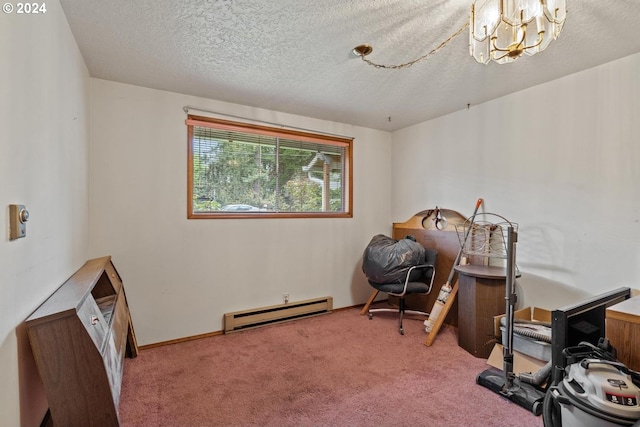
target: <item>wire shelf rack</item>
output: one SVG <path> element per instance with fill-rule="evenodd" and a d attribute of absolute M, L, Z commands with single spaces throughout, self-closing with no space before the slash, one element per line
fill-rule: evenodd
<path fill-rule="evenodd" d="M 492 213 L 478 213 L 473 223 L 469 217 L 464 223 L 456 225 L 456 230 L 463 254 L 471 256 L 480 256 L 507 259 L 507 248 L 508 230 L 511 226 L 516 233 L 518 229 L 518 224 L 510 221 L 500 215 Z"/>

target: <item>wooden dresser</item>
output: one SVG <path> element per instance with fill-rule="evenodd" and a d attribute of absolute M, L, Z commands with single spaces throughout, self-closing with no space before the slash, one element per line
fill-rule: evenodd
<path fill-rule="evenodd" d="M 108 256 L 90 260 L 48 298 L 26 321 L 27 330 L 37 367 L 45 389 L 54 426 L 119 426 L 118 409 L 122 377 L 124 356 L 136 357 L 138 350 L 122 281 Z"/>
<path fill-rule="evenodd" d="M 617 351 L 617 358 L 629 368 L 636 371 L 640 371 L 640 294 L 617 304 L 611 306 L 606 309 L 606 336 L 609 340 L 611 344 Z"/>

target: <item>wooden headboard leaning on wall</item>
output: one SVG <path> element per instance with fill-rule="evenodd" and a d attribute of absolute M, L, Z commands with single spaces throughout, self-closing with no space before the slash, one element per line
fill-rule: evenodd
<path fill-rule="evenodd" d="M 456 225 L 462 225 L 468 219 L 456 211 L 447 209 L 439 209 L 440 217 L 446 219 L 446 227 L 442 226 L 444 222 L 439 222 L 439 228 L 436 227 L 436 209 L 430 209 L 419 212 L 404 223 L 393 223 L 392 238 L 401 239 L 408 235 L 413 235 L 424 247 L 434 249 L 438 251 L 436 267 L 436 274 L 433 284 L 433 289 L 429 295 L 410 295 L 406 297 L 407 308 L 430 312 L 434 304 L 440 288 L 447 280 L 460 247 L 460 241 L 456 229 Z M 456 299 L 444 322 L 457 327 L 458 313 L 458 304 Z M 451 285 L 458 279 L 456 275 Z"/>

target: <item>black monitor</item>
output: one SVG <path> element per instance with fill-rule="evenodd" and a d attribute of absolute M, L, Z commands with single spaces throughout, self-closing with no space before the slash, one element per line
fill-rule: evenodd
<path fill-rule="evenodd" d="M 628 288 L 621 288 L 598 295 L 584 301 L 552 311 L 552 353 L 551 357 L 553 369 L 552 376 L 552 384 L 557 385 L 563 378 L 563 371 L 567 364 L 562 352 L 565 348 L 575 346 L 584 341 L 597 345 L 599 339 L 606 336 L 605 328 L 606 308 L 630 298 L 632 291 Z"/>

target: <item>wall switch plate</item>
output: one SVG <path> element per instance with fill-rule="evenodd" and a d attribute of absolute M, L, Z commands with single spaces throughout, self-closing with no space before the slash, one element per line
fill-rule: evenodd
<path fill-rule="evenodd" d="M 26 235 L 26 223 L 29 217 L 29 213 L 26 209 L 24 205 L 9 205 L 10 215 L 10 240 L 13 240 L 27 236 Z"/>

